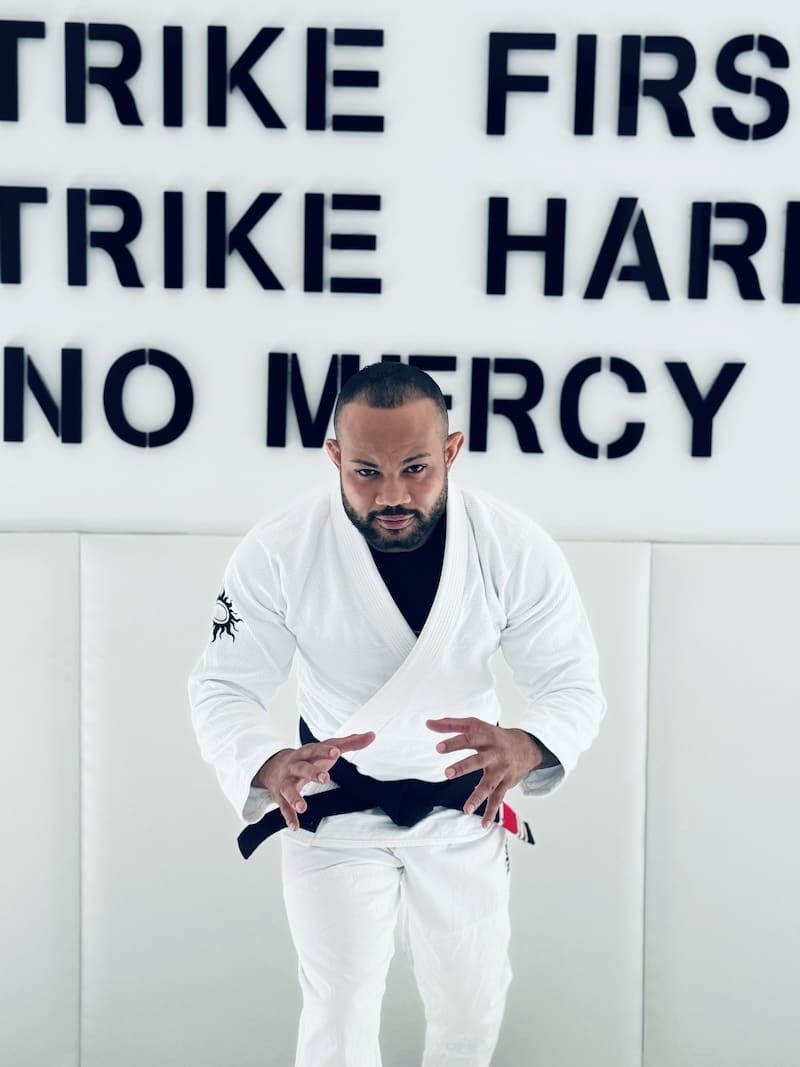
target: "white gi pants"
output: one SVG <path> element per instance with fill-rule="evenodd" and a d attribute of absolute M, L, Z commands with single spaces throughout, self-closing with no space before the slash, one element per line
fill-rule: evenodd
<path fill-rule="evenodd" d="M 283 889 L 290 929 L 299 958 L 299 975 L 303 999 L 295 1067 L 380 1067 L 379 1023 L 386 976 L 394 948 L 394 933 L 401 903 L 405 906 L 408 938 L 427 1023 L 423 1067 L 488 1067 L 498 1038 L 511 973 L 508 958 L 509 927 L 506 834 L 498 826 L 476 841 L 386 848 L 367 847 L 333 848 L 298 844 L 287 831 L 283 836 Z"/>

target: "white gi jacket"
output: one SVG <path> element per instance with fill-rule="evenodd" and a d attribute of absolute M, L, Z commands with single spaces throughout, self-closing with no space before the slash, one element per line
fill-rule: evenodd
<path fill-rule="evenodd" d="M 225 794 L 246 823 L 258 820 L 273 803 L 269 792 L 249 784 L 263 763 L 276 752 L 299 741 L 275 736 L 268 705 L 297 657 L 298 711 L 319 740 L 373 729 L 377 736 L 371 746 L 345 756 L 364 773 L 382 780 L 402 778 L 443 781 L 445 767 L 468 753 L 439 754 L 434 746 L 443 738 L 424 726 L 428 718 L 475 716 L 493 724 L 502 720 L 489 659 L 500 647 L 527 704 L 520 726 L 540 739 L 560 760 L 561 766 L 531 772 L 521 783 L 524 793 L 547 793 L 561 781 L 594 738 L 606 707 L 598 681 L 596 648 L 568 566 L 554 541 L 530 519 L 484 493 L 462 491 L 449 483 L 445 553 L 439 587 L 426 624 L 417 639 L 381 579 L 366 542 L 344 513 L 338 483 L 331 495 L 301 500 L 253 528 L 234 552 L 224 575 L 224 592 L 238 621 L 235 628 L 219 629 L 188 680 L 193 722 L 203 758 L 213 765 Z M 296 838 L 324 844 L 403 845 L 467 839 L 485 833 L 478 818 L 457 811 L 438 809 L 411 828 L 398 827 L 380 810 L 324 818 L 315 834 L 299 830 Z M 305 794 L 336 786 L 310 783 Z"/>

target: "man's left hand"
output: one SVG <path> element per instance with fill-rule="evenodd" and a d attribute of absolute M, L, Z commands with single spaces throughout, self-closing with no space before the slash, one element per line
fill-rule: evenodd
<path fill-rule="evenodd" d="M 445 718 L 427 721 L 426 726 L 434 732 L 456 734 L 436 745 L 437 752 L 446 753 L 467 749 L 476 750 L 473 754 L 449 766 L 444 773 L 449 780 L 482 769 L 482 777 L 464 805 L 464 812 L 471 815 L 485 800 L 487 804 L 482 820 L 483 827 L 487 828 L 492 824 L 506 793 L 542 762 L 543 754 L 531 735 L 520 729 L 499 727 L 470 716 L 470 718 Z"/>

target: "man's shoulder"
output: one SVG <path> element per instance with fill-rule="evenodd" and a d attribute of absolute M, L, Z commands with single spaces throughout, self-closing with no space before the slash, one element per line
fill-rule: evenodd
<path fill-rule="evenodd" d="M 472 526 L 477 535 L 504 540 L 512 544 L 553 543 L 553 538 L 533 517 L 514 506 L 482 490 L 470 489 L 462 491 L 466 511 Z"/>
<path fill-rule="evenodd" d="M 569 570 L 564 554 L 554 539 L 535 519 L 514 506 L 483 491 L 471 490 L 463 493 L 465 507 L 472 532 L 475 548 L 482 568 L 496 588 L 508 590 L 521 584 L 536 587 L 560 580 Z"/>
<path fill-rule="evenodd" d="M 279 557 L 302 549 L 317 542 L 322 529 L 330 521 L 330 489 L 317 487 L 293 497 L 261 517 L 244 537 L 239 547 L 242 552 L 261 552 Z"/>

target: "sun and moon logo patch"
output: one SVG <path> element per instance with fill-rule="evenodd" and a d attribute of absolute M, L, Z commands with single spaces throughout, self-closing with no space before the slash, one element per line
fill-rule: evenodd
<path fill-rule="evenodd" d="M 235 642 L 237 625 L 242 620 L 234 613 L 232 602 L 223 588 L 217 599 L 213 616 L 212 629 L 212 643 L 219 637 L 226 634 Z"/>

